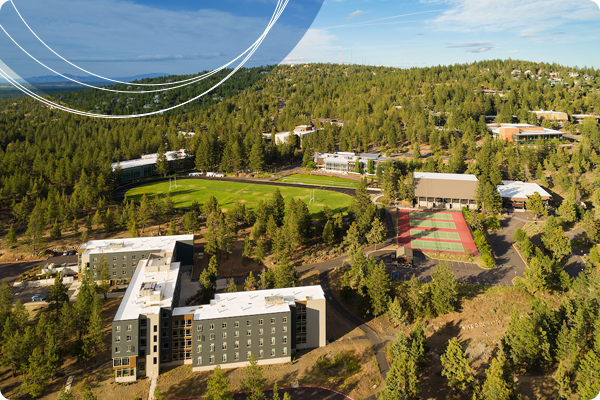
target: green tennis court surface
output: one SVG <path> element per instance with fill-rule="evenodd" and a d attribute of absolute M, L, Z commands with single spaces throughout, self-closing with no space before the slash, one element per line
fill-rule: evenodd
<path fill-rule="evenodd" d="M 455 224 L 454 222 L 438 221 L 426 220 L 422 220 L 410 219 L 410 225 L 412 226 L 432 228 L 455 229 L 457 229 Z"/>
<path fill-rule="evenodd" d="M 444 232 L 424 230 L 412 229 L 411 228 L 410 233 L 410 237 L 421 238 L 433 239 L 440 240 L 461 240 L 459 234 L 454 232 Z"/>
<path fill-rule="evenodd" d="M 453 219 L 452 215 L 444 213 L 432 213 L 426 212 L 410 211 L 409 213 L 409 217 L 412 218 L 433 219 L 444 220 L 448 220 L 452 221 Z"/>
<path fill-rule="evenodd" d="M 431 241 L 417 240 L 412 240 L 411 245 L 412 249 L 422 249 L 440 251 L 445 251 L 464 252 L 464 248 L 462 244 L 459 243 L 447 242 Z"/>

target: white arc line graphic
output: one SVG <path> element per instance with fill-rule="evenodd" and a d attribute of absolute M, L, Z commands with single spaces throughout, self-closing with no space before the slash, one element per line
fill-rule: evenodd
<path fill-rule="evenodd" d="M 38 63 L 54 73 L 66 79 L 87 87 L 110 92 L 119 93 L 155 93 L 180 88 L 198 82 L 219 72 L 238 60 L 255 46 L 268 32 L 277 21 L 282 13 L 285 9 L 288 2 L 287 0 L 281 7 L 281 0 L 278 0 L 278 4 L 270 21 L 262 35 L 252 45 L 236 58 L 223 66 L 204 75 L 202 75 L 182 81 L 158 84 L 140 84 L 117 81 L 94 74 L 79 67 L 62 57 L 43 42 L 28 25 L 18 11 L 11 0 L 4 0 L 11 2 L 23 22 L 42 44 L 59 57 L 71 65 L 85 72 L 97 77 L 113 82 L 131 85 L 142 86 L 158 86 L 173 85 L 183 83 L 179 86 L 174 86 L 169 88 L 143 91 L 123 91 L 100 87 L 78 81 L 67 76 L 63 75 L 42 63 L 29 53 L 13 39 L 11 35 L 7 32 L 0 23 L 0 27 L 4 32 L 13 42 L 17 46 L 27 55 Z"/>
<path fill-rule="evenodd" d="M 178 105 L 169 108 L 148 113 L 132 115 L 104 115 L 85 112 L 62 106 L 40 96 L 23 86 L 7 74 L 0 67 L 0 76 L 1 76 L 23 92 L 45 104 L 49 105 L 61 110 L 84 116 L 89 116 L 98 118 L 113 119 L 138 118 L 154 115 L 175 109 L 199 99 L 226 81 L 242 67 L 258 48 L 270 30 L 272 26 L 267 30 L 261 37 L 259 42 L 255 45 L 251 51 L 237 67 L 221 81 L 205 92 Z M 286 0 L 283 9 L 289 1 L 290 0 Z"/>

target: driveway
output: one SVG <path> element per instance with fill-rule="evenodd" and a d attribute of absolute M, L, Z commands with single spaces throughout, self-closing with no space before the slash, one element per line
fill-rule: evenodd
<path fill-rule="evenodd" d="M 508 217 L 501 221 L 502 231 L 492 231 L 488 233 L 488 240 L 492 249 L 497 265 L 496 269 L 503 272 L 499 274 L 509 276 L 511 279 L 517 276 L 523 276 L 526 268 L 525 264 L 522 259 L 513 246 L 513 234 L 519 228 L 523 228 L 528 221 L 528 214 L 514 212 L 509 214 Z"/>

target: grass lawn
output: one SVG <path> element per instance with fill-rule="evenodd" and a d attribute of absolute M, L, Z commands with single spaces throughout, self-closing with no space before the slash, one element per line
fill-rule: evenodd
<path fill-rule="evenodd" d="M 317 175 L 297 174 L 293 174 L 295 175 L 290 175 L 278 180 L 278 182 L 295 183 L 315 185 L 330 186 L 336 187 L 355 188 L 359 186 L 360 182 L 354 180 L 337 177 L 329 176 Z"/>
<path fill-rule="evenodd" d="M 194 199 L 202 205 L 211 195 L 216 198 L 223 210 L 233 209 L 235 202 L 240 201 L 245 203 L 247 207 L 253 208 L 257 205 L 259 200 L 270 200 L 277 189 L 273 186 L 249 183 L 230 182 L 204 179 L 182 179 L 177 182 L 177 188 L 172 188 L 170 193 L 176 208 L 190 207 Z M 351 197 L 344 194 L 322 190 L 314 190 L 315 201 L 307 207 L 313 216 L 321 212 L 324 206 L 329 206 L 335 213 L 346 212 L 351 202 Z M 169 182 L 159 182 L 134 188 L 126 193 L 126 199 L 137 201 L 145 194 L 150 200 L 158 195 L 165 196 L 169 191 Z M 291 198 L 309 203 L 311 189 L 306 188 L 278 187 L 282 195 L 287 201 Z"/>

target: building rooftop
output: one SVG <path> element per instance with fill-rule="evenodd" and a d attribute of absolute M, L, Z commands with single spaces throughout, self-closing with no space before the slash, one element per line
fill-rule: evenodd
<path fill-rule="evenodd" d="M 519 181 L 503 181 L 503 185 L 498 185 L 498 189 L 499 193 L 502 198 L 519 199 L 526 200 L 530 197 L 537 191 L 543 199 L 548 199 L 552 197 L 551 195 L 536 183 L 526 183 Z"/>
<path fill-rule="evenodd" d="M 519 132 L 514 135 L 525 135 L 548 134 L 563 134 L 563 132 L 556 130 L 523 123 L 492 123 L 487 125 L 488 129 L 494 133 L 499 134 L 501 128 L 518 128 Z"/>
<path fill-rule="evenodd" d="M 414 179 L 430 179 L 447 180 L 470 181 L 477 182 L 478 180 L 475 175 L 467 174 L 461 174 L 441 173 L 419 172 L 414 172 Z"/>
<path fill-rule="evenodd" d="M 242 317 L 252 315 L 259 315 L 286 312 L 290 310 L 290 305 L 296 301 L 317 300 L 321 300 L 325 299 L 324 293 L 320 285 L 311 286 L 275 289 L 216 294 L 214 299 L 210 304 L 196 306 L 177 308 L 173 311 L 173 316 L 194 314 L 194 320 L 203 320 L 233 317 Z"/>
<path fill-rule="evenodd" d="M 172 308 L 174 294 L 179 274 L 180 262 L 171 263 L 170 257 L 166 258 L 162 258 L 162 263 L 156 263 L 152 266 L 149 259 L 140 260 L 115 316 L 114 321 L 122 321 L 138 319 L 141 314 L 154 314 L 159 313 L 161 308 Z"/>
<path fill-rule="evenodd" d="M 131 238 L 103 240 L 92 240 L 80 246 L 79 249 L 83 250 L 83 254 L 98 253 L 110 254 L 114 253 L 136 251 L 160 251 L 168 253 L 173 251 L 176 242 L 181 241 L 194 239 L 194 235 L 190 234 L 188 235 L 162 236 L 152 237 Z"/>
<path fill-rule="evenodd" d="M 138 159 L 129 160 L 125 161 L 117 162 L 111 164 L 112 169 L 115 170 L 119 165 L 121 169 L 126 169 L 143 166 L 156 164 L 157 162 L 158 156 L 157 152 L 152 154 L 142 155 L 142 157 Z M 186 157 L 185 149 L 182 149 L 178 151 L 168 151 L 164 153 L 168 161 L 172 161 L 178 159 Z"/>

